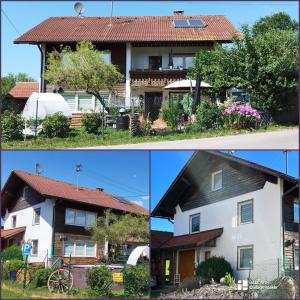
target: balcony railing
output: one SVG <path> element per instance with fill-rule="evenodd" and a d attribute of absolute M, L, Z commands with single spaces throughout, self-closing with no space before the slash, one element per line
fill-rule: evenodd
<path fill-rule="evenodd" d="M 131 83 L 130 81 L 131 86 L 136 87 L 142 86 L 157 87 L 163 87 L 173 82 L 186 79 L 187 74 L 187 70 L 173 69 L 152 70 L 148 69 L 137 69 L 135 70 L 131 70 L 130 73 Z"/>

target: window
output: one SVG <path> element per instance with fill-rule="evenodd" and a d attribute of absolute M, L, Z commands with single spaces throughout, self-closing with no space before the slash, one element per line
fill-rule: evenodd
<path fill-rule="evenodd" d="M 35 225 L 40 224 L 40 220 L 41 208 L 38 208 L 34 209 L 33 221 L 33 225 Z"/>
<path fill-rule="evenodd" d="M 64 242 L 64 256 L 67 257 L 71 255 L 71 256 L 78 257 L 96 257 L 96 243 L 92 242 L 87 242 L 77 241 L 75 242 Z"/>
<path fill-rule="evenodd" d="M 205 251 L 205 260 L 209 259 L 211 255 L 211 251 Z"/>
<path fill-rule="evenodd" d="M 23 188 L 22 195 L 23 199 L 27 199 L 28 197 L 29 188 L 30 187 L 26 186 Z"/>
<path fill-rule="evenodd" d="M 295 270 L 299 270 L 299 246 L 295 246 L 294 251 L 294 268 Z"/>
<path fill-rule="evenodd" d="M 247 200 L 249 201 L 245 201 L 238 203 L 238 210 L 239 224 L 244 224 L 253 223 L 253 200 Z"/>
<path fill-rule="evenodd" d="M 64 95 L 64 98 L 66 101 L 70 110 L 72 111 L 70 112 L 74 112 L 76 109 L 76 102 L 75 95 Z"/>
<path fill-rule="evenodd" d="M 107 51 L 103 51 L 102 53 L 104 60 L 105 63 L 107 64 L 111 63 L 111 53 L 108 49 Z"/>
<path fill-rule="evenodd" d="M 193 67 L 193 61 L 194 55 L 192 54 L 175 54 L 172 56 L 173 64 L 174 68 L 180 68 L 187 69 Z"/>
<path fill-rule="evenodd" d="M 16 215 L 12 216 L 11 227 L 11 228 L 15 228 L 16 227 L 17 217 Z"/>
<path fill-rule="evenodd" d="M 162 56 L 149 56 L 149 69 L 153 70 L 157 70 L 162 67 Z"/>
<path fill-rule="evenodd" d="M 84 226 L 82 227 L 88 226 L 92 226 L 95 224 L 96 220 L 96 213 L 83 211 L 81 210 L 69 209 L 67 208 L 65 212 L 65 224 L 69 225 Z"/>
<path fill-rule="evenodd" d="M 222 170 L 212 173 L 212 191 L 214 191 L 218 190 L 222 188 Z"/>
<path fill-rule="evenodd" d="M 200 214 L 198 214 L 190 216 L 190 233 L 192 233 L 199 232 L 200 230 Z"/>
<path fill-rule="evenodd" d="M 238 247 L 238 269 L 252 269 L 253 265 L 253 246 L 245 246 L 241 247 Z"/>
<path fill-rule="evenodd" d="M 299 202 L 296 202 L 296 200 L 293 204 L 293 216 L 294 216 L 293 218 L 295 223 L 299 223 Z"/>
<path fill-rule="evenodd" d="M 78 110 L 82 112 L 85 112 L 94 111 L 95 107 L 94 106 L 94 102 L 92 98 L 92 95 L 78 95 Z"/>
<path fill-rule="evenodd" d="M 37 256 L 38 254 L 38 240 L 32 240 L 32 244 L 31 255 L 33 256 Z"/>

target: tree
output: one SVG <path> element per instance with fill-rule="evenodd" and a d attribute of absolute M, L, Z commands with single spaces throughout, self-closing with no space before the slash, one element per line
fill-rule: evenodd
<path fill-rule="evenodd" d="M 100 92 L 102 90 L 112 90 L 115 85 L 123 80 L 123 76 L 117 69 L 117 67 L 110 63 L 105 63 L 103 56 L 99 51 L 95 49 L 91 42 L 84 41 L 76 44 L 76 49 L 74 52 L 69 46 L 61 47 L 60 51 L 56 50 L 50 52 L 47 61 L 48 61 L 45 73 L 45 79 L 48 80 L 51 85 L 59 87 L 68 88 L 76 90 L 84 90 L 89 94 L 94 95 L 107 110 L 105 100 L 101 97 Z"/>
<path fill-rule="evenodd" d="M 1 95 L 2 107 L 2 111 L 7 110 L 11 110 L 11 104 L 9 100 L 6 97 L 8 93 L 16 84 L 16 82 L 27 82 L 36 81 L 26 73 L 16 73 L 18 74 L 9 73 L 8 75 L 1 78 Z"/>
<path fill-rule="evenodd" d="M 148 216 L 141 214 L 135 214 L 127 213 L 119 215 L 108 209 L 104 211 L 103 216 L 98 217 L 96 224 L 92 227 L 87 228 L 92 234 L 93 239 L 101 243 L 107 242 L 111 244 L 117 245 L 124 244 L 129 241 L 137 241 L 147 243 L 149 243 L 149 227 Z"/>
<path fill-rule="evenodd" d="M 274 31 L 278 32 L 279 31 L 283 31 L 287 30 L 296 31 L 298 28 L 299 23 L 291 19 L 291 18 L 287 13 L 283 12 L 279 12 L 272 15 L 273 16 L 268 16 L 260 18 L 258 21 L 254 23 L 253 28 L 252 30 L 254 35 L 263 34 L 267 32 Z"/>
<path fill-rule="evenodd" d="M 209 82 L 213 87 L 210 94 L 217 96 L 225 97 L 225 91 L 232 86 L 244 89 L 249 93 L 251 97 L 257 99 L 256 104 L 257 108 L 268 111 L 272 114 L 285 109 L 287 105 L 284 95 L 290 92 L 297 92 L 298 72 L 298 41 L 297 36 L 294 31 L 288 30 L 275 31 L 271 30 L 255 35 L 249 26 L 245 25 L 242 27 L 243 39 L 233 38 L 233 42 L 231 46 L 224 47 L 217 45 L 214 49 L 209 51 L 201 50 L 196 56 L 194 69 L 190 75 L 195 76 L 196 72 L 200 71 L 203 76 L 203 80 Z"/>

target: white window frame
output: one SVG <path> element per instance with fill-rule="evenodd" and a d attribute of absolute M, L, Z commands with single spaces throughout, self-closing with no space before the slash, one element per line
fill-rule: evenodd
<path fill-rule="evenodd" d="M 185 70 L 186 70 L 191 67 L 187 67 L 186 60 L 186 58 L 190 58 L 194 59 L 195 57 L 195 53 L 191 54 L 193 53 L 188 54 L 190 53 L 183 54 L 177 53 L 176 54 L 172 54 L 172 59 L 177 57 L 178 58 L 182 58 L 183 60 L 183 65 L 181 66 L 177 66 L 175 67 L 174 65 L 174 68 L 179 67 L 177 68 L 181 67 Z"/>
<path fill-rule="evenodd" d="M 294 256 L 294 270 L 299 270 L 299 255 L 298 258 L 298 266 L 296 266 L 295 261 L 296 263 L 295 257 L 297 256 L 296 253 L 296 247 L 298 250 L 298 256 L 299 254 L 299 246 L 294 246 L 294 254 L 293 252 Z"/>
<path fill-rule="evenodd" d="M 32 242 L 32 244 L 30 256 L 37 257 L 38 255 L 39 241 L 38 239 L 33 239 Z M 37 241 L 37 249 L 36 253 L 33 253 L 34 246 L 32 245 L 34 245 L 34 241 Z"/>
<path fill-rule="evenodd" d="M 237 269 L 240 270 L 251 270 L 253 269 L 254 261 L 254 246 L 252 245 L 248 245 L 244 246 L 238 246 L 237 249 L 237 262 L 238 264 Z M 240 265 L 241 261 L 239 260 L 241 260 L 241 256 L 240 254 L 241 250 L 245 250 L 248 249 L 252 249 L 252 265 L 251 263 L 252 267 L 251 268 L 247 267 L 243 267 L 243 269 Z"/>
<path fill-rule="evenodd" d="M 88 258 L 92 257 L 93 258 L 97 257 L 97 243 L 94 241 L 81 241 L 77 240 L 79 241 L 68 241 L 64 242 L 63 247 L 63 256 L 65 257 L 69 257 L 69 255 L 65 255 L 65 243 L 71 243 L 73 244 L 73 248 L 72 252 L 71 257 L 83 257 Z M 76 243 L 83 243 L 84 245 L 84 251 L 85 255 L 83 256 L 81 256 L 75 255 L 76 251 L 75 253 L 76 247 Z M 93 243 L 94 245 L 94 255 L 92 256 L 87 256 L 86 253 L 87 248 L 87 244 L 90 244 L 88 243 Z"/>
<path fill-rule="evenodd" d="M 65 211 L 65 225 L 77 226 L 82 227 L 90 226 L 91 225 L 87 225 L 86 222 L 87 218 L 86 217 L 87 213 L 92 214 L 95 216 L 95 222 L 97 222 L 97 213 L 88 211 L 81 210 L 70 208 L 66 208 Z M 76 224 L 76 212 L 84 212 L 85 214 L 85 223 L 84 225 L 80 225 Z M 74 219 L 74 223 L 67 223 L 66 220 L 66 215 L 68 210 L 70 211 L 74 211 L 75 214 Z"/>
<path fill-rule="evenodd" d="M 41 207 L 36 207 L 38 208 L 34 208 L 33 211 L 33 223 L 31 224 L 35 225 L 39 225 L 40 223 L 41 211 Z M 36 210 L 39 210 L 40 211 L 39 215 L 39 219 L 38 222 L 35 222 L 36 212 Z"/>
<path fill-rule="evenodd" d="M 250 199 L 245 201 L 239 202 L 237 203 L 238 207 L 238 224 L 241 225 L 250 224 L 254 223 L 254 203 L 253 199 Z M 242 220 L 241 215 L 241 209 L 243 205 L 246 205 L 251 203 L 252 205 L 252 220 L 248 222 L 244 222 L 240 221 Z"/>
<path fill-rule="evenodd" d="M 190 234 L 199 233 L 200 231 L 200 227 L 201 223 L 200 225 L 201 222 L 200 213 L 195 213 L 197 214 L 190 215 L 189 218 L 189 230 Z M 199 230 L 197 231 L 192 231 L 192 222 L 193 218 L 196 218 L 194 217 L 199 217 Z"/>
<path fill-rule="evenodd" d="M 11 215 L 11 228 L 16 228 L 17 226 L 17 215 L 13 215 L 12 217 Z M 15 226 L 14 223 L 14 219 L 15 221 Z"/>
<path fill-rule="evenodd" d="M 216 191 L 222 189 L 223 187 L 223 173 L 222 175 L 223 171 L 221 170 L 214 172 L 211 174 L 211 189 L 212 191 Z M 221 174 L 221 187 L 219 188 L 215 188 L 215 176 L 219 174 Z"/>

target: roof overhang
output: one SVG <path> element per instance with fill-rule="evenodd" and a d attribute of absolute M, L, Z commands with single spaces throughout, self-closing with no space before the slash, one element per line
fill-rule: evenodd
<path fill-rule="evenodd" d="M 4 230 L 1 230 L 1 238 L 6 239 L 12 237 L 21 233 L 25 232 L 26 228 L 27 227 L 18 227 L 16 228 Z"/>

